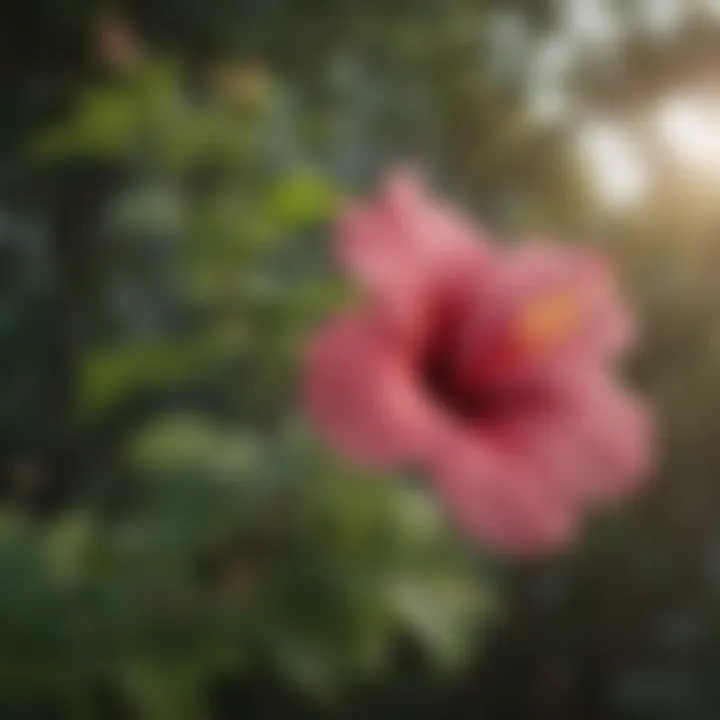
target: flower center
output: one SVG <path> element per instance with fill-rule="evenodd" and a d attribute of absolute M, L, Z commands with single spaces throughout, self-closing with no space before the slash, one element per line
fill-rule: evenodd
<path fill-rule="evenodd" d="M 480 346 L 470 349 L 462 347 L 463 333 L 467 330 L 465 308 L 454 306 L 455 312 L 441 313 L 422 364 L 422 382 L 427 389 L 454 417 L 474 422 L 496 418 L 527 402 L 534 402 L 536 393 L 525 382 L 513 383 L 515 372 L 520 378 L 528 366 L 559 347 L 578 326 L 580 310 L 573 294 L 566 291 L 557 291 L 533 298 L 511 315 L 501 329 Z M 470 352 L 466 357 L 458 356 L 459 352 Z"/>
<path fill-rule="evenodd" d="M 522 308 L 516 319 L 513 330 L 513 334 L 524 351 L 534 356 L 557 347 L 577 326 L 579 319 L 579 308 L 575 298 L 570 292 L 562 291 L 545 295 L 533 300 Z"/>

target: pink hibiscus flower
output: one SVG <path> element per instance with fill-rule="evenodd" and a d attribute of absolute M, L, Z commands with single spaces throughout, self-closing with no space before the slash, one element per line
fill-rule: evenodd
<path fill-rule="evenodd" d="M 492 245 L 471 223 L 427 195 L 413 176 L 398 173 L 375 202 L 345 211 L 340 221 L 338 249 L 341 263 L 366 292 L 364 305 L 331 321 L 311 342 L 306 365 L 305 399 L 309 414 L 331 443 L 358 462 L 379 468 L 420 469 L 432 478 L 438 494 L 464 529 L 497 550 L 519 554 L 545 553 L 569 541 L 580 519 L 592 505 L 633 491 L 649 469 L 652 427 L 646 409 L 611 377 L 612 364 L 633 340 L 633 328 L 605 262 L 590 250 L 535 242 L 508 247 Z"/>

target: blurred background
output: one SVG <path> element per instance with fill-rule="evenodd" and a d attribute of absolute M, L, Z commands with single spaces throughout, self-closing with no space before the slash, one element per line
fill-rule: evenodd
<path fill-rule="evenodd" d="M 716 720 L 720 715 L 720 373 L 720 2 L 707 0 L 137 0 L 111 5 L 95 0 L 28 0 L 4 5 L 0 22 L 0 565 L 0 718 L 135 718 L 190 720 L 209 718 L 578 719 Z M 424 166 L 440 192 L 481 216 L 501 238 L 543 233 L 596 244 L 614 258 L 644 326 L 643 344 L 627 371 L 659 406 L 663 421 L 661 477 L 646 495 L 587 526 L 581 542 L 562 557 L 530 565 L 487 557 L 459 537 L 423 491 L 396 478 L 378 478 L 350 466 L 312 437 L 297 401 L 298 358 L 308 331 L 350 296 L 330 258 L 328 222 L 343 195 L 368 190 L 392 163 L 410 158 Z"/>

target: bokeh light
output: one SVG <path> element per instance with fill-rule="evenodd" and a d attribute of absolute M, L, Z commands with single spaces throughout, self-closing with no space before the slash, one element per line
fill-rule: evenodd
<path fill-rule="evenodd" d="M 592 120 L 581 127 L 578 133 L 577 146 L 582 168 L 599 202 L 612 210 L 625 210 L 635 205 L 642 200 L 651 182 L 651 171 L 642 155 L 638 144 L 629 131 L 616 122 L 605 120 Z"/>
<path fill-rule="evenodd" d="M 720 98 L 686 95 L 669 96 L 661 102 L 655 112 L 656 129 L 662 142 L 667 150 L 675 156 L 680 163 L 692 169 L 714 173 L 714 179 L 720 183 Z"/>

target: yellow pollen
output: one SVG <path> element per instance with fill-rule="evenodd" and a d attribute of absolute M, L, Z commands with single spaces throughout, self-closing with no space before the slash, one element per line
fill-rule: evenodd
<path fill-rule="evenodd" d="M 574 295 L 568 292 L 557 292 L 534 299 L 522 308 L 517 319 L 516 335 L 525 349 L 534 352 L 549 350 L 557 346 L 577 327 L 579 319 L 579 308 Z"/>

